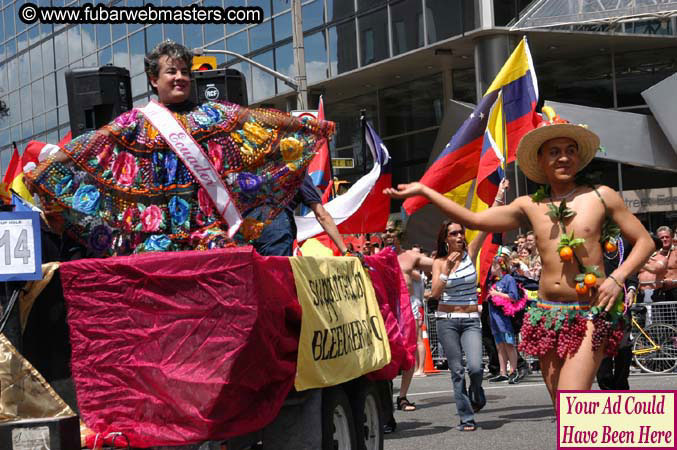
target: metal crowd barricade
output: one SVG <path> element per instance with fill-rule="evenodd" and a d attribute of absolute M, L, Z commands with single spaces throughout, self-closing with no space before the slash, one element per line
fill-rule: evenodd
<path fill-rule="evenodd" d="M 677 301 L 665 301 L 663 302 L 642 303 L 641 305 L 646 306 L 646 311 L 645 328 L 652 324 L 658 324 L 658 323 L 677 327 Z"/>
<path fill-rule="evenodd" d="M 429 342 L 433 363 L 437 366 L 443 364 L 446 360 L 443 348 L 438 339 L 436 327 L 436 321 L 434 312 L 430 310 L 429 301 L 424 301 L 424 311 L 425 323 L 428 335 Z"/>

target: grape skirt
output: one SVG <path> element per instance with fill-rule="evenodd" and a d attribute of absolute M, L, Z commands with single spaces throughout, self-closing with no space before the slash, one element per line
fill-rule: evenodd
<path fill-rule="evenodd" d="M 594 352 L 603 347 L 607 356 L 613 356 L 617 353 L 623 334 L 625 317 L 615 308 L 610 312 L 601 311 L 597 308 L 585 303 L 573 303 L 551 302 L 539 299 L 527 309 L 521 330 L 521 340 L 519 346 L 519 351 L 538 357 L 543 356 L 554 349 L 561 359 L 576 354 L 586 334 L 588 320 L 593 322 L 594 328 L 592 339 Z"/>

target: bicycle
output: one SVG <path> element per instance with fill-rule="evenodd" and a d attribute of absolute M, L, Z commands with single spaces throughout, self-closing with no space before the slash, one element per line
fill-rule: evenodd
<path fill-rule="evenodd" d="M 665 373 L 673 371 L 677 366 L 677 328 L 671 325 L 663 323 L 653 323 L 644 328 L 641 326 L 636 317 L 636 313 L 647 311 L 646 305 L 634 305 L 630 307 L 631 313 L 631 321 L 633 329 L 634 341 L 632 353 L 634 361 L 644 372 L 655 373 Z M 649 305 L 653 309 L 665 306 L 673 306 L 662 303 L 653 303 Z M 634 335 L 636 329 L 640 334 Z"/>

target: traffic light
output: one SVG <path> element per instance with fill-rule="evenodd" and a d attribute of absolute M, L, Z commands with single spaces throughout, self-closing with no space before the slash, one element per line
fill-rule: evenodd
<path fill-rule="evenodd" d="M 210 56 L 193 56 L 193 62 L 191 70 L 194 71 L 198 71 L 213 70 L 217 68 L 217 62 L 216 57 Z"/>

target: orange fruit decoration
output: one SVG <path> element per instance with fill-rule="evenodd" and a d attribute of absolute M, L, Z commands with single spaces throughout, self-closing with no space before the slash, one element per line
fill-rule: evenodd
<path fill-rule="evenodd" d="M 588 293 L 589 288 L 583 283 L 577 283 L 575 289 L 578 295 L 584 295 Z"/>
<path fill-rule="evenodd" d="M 568 246 L 565 246 L 560 249 L 559 254 L 561 259 L 568 262 L 572 261 L 573 257 L 573 252 L 572 248 Z"/>
<path fill-rule="evenodd" d="M 609 253 L 615 253 L 618 248 L 615 242 L 611 240 L 607 240 L 604 247 L 605 247 L 605 251 Z"/>
<path fill-rule="evenodd" d="M 596 283 L 597 278 L 594 274 L 590 273 L 587 273 L 584 278 L 584 282 L 585 286 L 590 287 L 594 286 Z"/>

